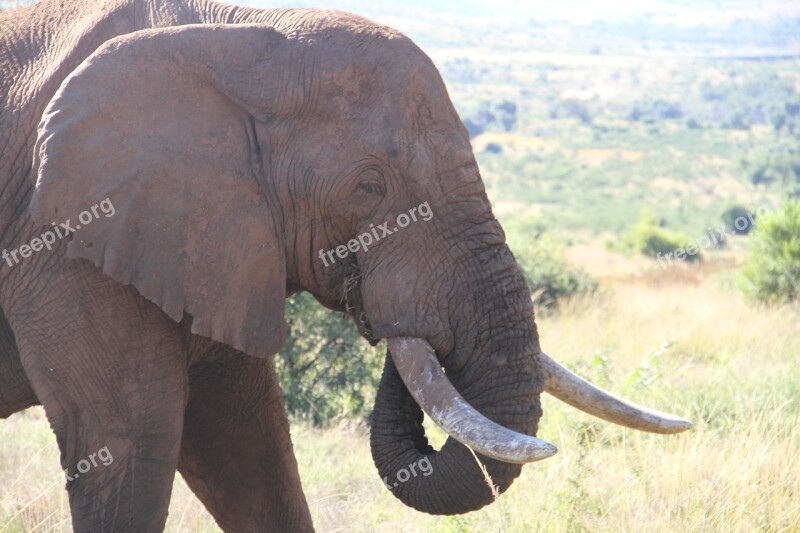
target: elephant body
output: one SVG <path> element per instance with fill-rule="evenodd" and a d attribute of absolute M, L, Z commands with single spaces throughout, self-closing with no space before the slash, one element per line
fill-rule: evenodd
<path fill-rule="evenodd" d="M 176 469 L 225 531 L 305 531 L 313 528 L 291 444 L 288 423 L 271 358 L 285 343 L 284 300 L 291 292 L 309 291 L 324 307 L 353 314 L 361 335 L 370 342 L 387 339 L 389 348 L 372 419 L 371 450 L 380 479 L 399 479 L 411 464 L 427 467 L 391 492 L 413 509 L 436 514 L 462 514 L 489 504 L 516 479 L 523 463 L 551 456 L 556 448 L 536 438 L 543 389 L 597 416 L 648 431 L 673 432 L 688 429 L 688 423 L 628 404 L 581 381 L 541 352 L 528 289 L 489 203 L 467 135 L 432 61 L 403 34 L 363 18 L 335 11 L 242 9 L 204 0 L 43 0 L 36 5 L 0 12 L 0 381 L 0 418 L 41 403 L 59 444 L 75 531 L 149 531 L 163 529 Z M 452 436 L 438 452 L 429 445 L 422 424 L 424 410 Z M 354 238 L 375 235 L 369 247 Z"/>
<path fill-rule="evenodd" d="M 61 465 L 70 475 L 81 461 L 106 446 L 115 459 L 111 465 L 102 464 L 67 482 L 75 531 L 151 531 L 163 528 L 176 467 L 222 528 L 232 531 L 301 531 L 313 529 L 292 449 L 288 425 L 271 359 L 250 357 L 235 348 L 192 333 L 187 323 L 173 320 L 133 288 L 110 279 L 88 261 L 67 259 L 66 240 L 59 239 L 52 248 L 0 267 L 0 413 L 3 418 L 32 405 L 43 404 L 61 451 Z M 128 1 L 63 2 L 46 0 L 37 4 L 0 13 L 0 249 L 13 250 L 41 235 L 43 227 L 33 221 L 27 209 L 34 191 L 33 154 L 37 126 L 48 103 L 66 76 L 108 39 L 143 29 L 222 21 L 237 16 L 234 8 L 205 9 L 199 3 Z"/>

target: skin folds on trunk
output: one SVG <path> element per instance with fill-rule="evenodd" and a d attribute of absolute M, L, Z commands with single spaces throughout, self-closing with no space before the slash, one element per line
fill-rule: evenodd
<path fill-rule="evenodd" d="M 505 428 L 527 435 L 535 435 L 541 412 L 539 397 L 544 385 L 537 367 L 538 338 L 533 320 L 533 312 L 525 282 L 506 245 L 490 245 L 472 255 L 482 269 L 481 281 L 467 284 L 472 296 L 474 316 L 455 317 L 451 323 L 459 325 L 477 324 L 478 331 L 455 331 L 455 349 L 445 356 L 438 354 L 448 379 L 465 400 L 480 413 Z M 429 445 L 422 424 L 423 412 L 406 388 L 391 357 L 388 352 L 372 418 L 371 439 L 372 455 L 381 478 L 395 495 L 408 506 L 432 514 L 461 514 L 478 509 L 494 501 L 495 495 L 471 451 L 452 437 L 437 452 Z M 503 462 L 476 454 L 498 494 L 504 492 L 521 472 L 521 465 Z M 430 463 L 430 475 L 416 475 L 405 481 L 400 473 L 421 462 Z M 458 339 L 475 338 L 475 343 L 460 344 Z M 464 279 L 459 281 L 459 290 L 463 290 Z"/>
<path fill-rule="evenodd" d="M 423 512 L 442 515 L 463 514 L 480 508 L 494 501 L 494 496 L 488 485 L 485 477 L 468 448 L 450 437 L 439 452 L 435 451 L 429 444 L 422 425 L 423 413 L 404 385 L 390 356 L 387 354 L 372 419 L 371 440 L 372 455 L 381 478 L 390 490 L 405 504 Z M 504 492 L 521 472 L 521 465 L 501 462 L 478 455 L 499 493 Z M 400 480 L 399 472 L 428 459 L 430 475 L 417 475 L 404 482 Z"/>

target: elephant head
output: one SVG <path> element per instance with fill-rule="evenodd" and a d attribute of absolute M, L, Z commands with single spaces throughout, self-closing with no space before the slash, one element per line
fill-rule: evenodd
<path fill-rule="evenodd" d="M 539 398 L 543 389 L 592 414 L 640 429 L 668 433 L 688 429 L 689 422 L 632 405 L 599 390 L 559 366 L 540 350 L 529 292 L 490 207 L 467 134 L 431 61 L 404 35 L 357 17 L 336 12 L 290 11 L 271 15 L 267 24 L 181 27 L 142 31 L 108 41 L 67 78 L 43 115 L 35 151 L 38 173 L 30 211 L 40 225 L 78 218 L 78 213 L 106 197 L 115 205 L 116 216 L 78 228 L 67 248 L 70 257 L 92 261 L 110 277 L 132 286 L 176 321 L 191 321 L 191 330 L 255 356 L 271 356 L 284 345 L 284 298 L 293 291 L 308 290 L 326 307 L 351 312 L 367 340 L 389 339 L 389 349 L 373 415 L 371 441 L 373 456 L 381 477 L 393 477 L 398 470 L 427 456 L 435 475 L 414 477 L 393 492 L 408 505 L 428 513 L 455 514 L 477 509 L 493 500 L 486 475 L 501 493 L 519 476 L 521 464 L 553 455 L 555 447 L 534 437 L 542 413 Z M 428 444 L 422 425 L 423 409 L 452 436 L 438 453 Z M 424 204 L 431 216 L 399 228 L 398 216 Z M 326 257 L 325 251 L 343 248 L 364 233 L 374 235 L 371 244 Z"/>

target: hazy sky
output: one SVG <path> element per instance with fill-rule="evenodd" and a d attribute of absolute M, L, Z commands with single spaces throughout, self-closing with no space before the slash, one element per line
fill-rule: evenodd
<path fill-rule="evenodd" d="M 411 11 L 418 10 L 434 13 L 444 13 L 465 16 L 537 19 L 567 19 L 574 23 L 589 22 L 593 20 L 647 15 L 678 24 L 699 25 L 729 22 L 737 18 L 753 19 L 775 17 L 800 17 L 800 0 L 620 0 L 543 0 L 414 0 L 391 1 L 365 0 L 286 0 L 277 2 L 270 0 L 242 0 L 237 2 L 255 6 L 278 6 L 335 8 L 365 13 L 377 11 L 407 14 Z"/>
<path fill-rule="evenodd" d="M 524 21 L 535 19 L 545 21 L 555 19 L 566 19 L 573 23 L 588 23 L 595 20 L 627 18 L 646 15 L 660 21 L 684 25 L 711 25 L 730 22 L 738 18 L 759 19 L 776 17 L 783 18 L 800 18 L 800 0 L 570 0 L 236 0 L 220 0 L 226 3 L 259 7 L 306 7 L 333 8 L 365 14 L 378 13 L 392 13 L 405 16 L 413 15 L 415 11 L 430 14 L 441 14 L 487 18 L 496 17 Z M 5 7 L 22 3 L 28 3 L 32 0 L 0 0 L 0 6 Z"/>

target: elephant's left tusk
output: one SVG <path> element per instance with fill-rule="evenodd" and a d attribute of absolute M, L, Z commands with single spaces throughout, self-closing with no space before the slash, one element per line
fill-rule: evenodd
<path fill-rule="evenodd" d="M 608 421 L 642 431 L 666 434 L 674 434 L 692 428 L 692 423 L 682 418 L 645 407 L 616 396 L 597 387 L 566 369 L 543 352 L 538 355 L 541 370 L 544 376 L 545 391 L 559 399 L 583 411 Z"/>
<path fill-rule="evenodd" d="M 388 339 L 388 347 L 396 367 L 409 392 L 426 414 L 450 436 L 485 456 L 509 463 L 526 463 L 548 458 L 558 451 L 555 446 L 538 438 L 515 432 L 499 425 L 478 412 L 458 393 L 444 373 L 433 349 L 428 342 L 418 338 L 398 337 Z"/>

